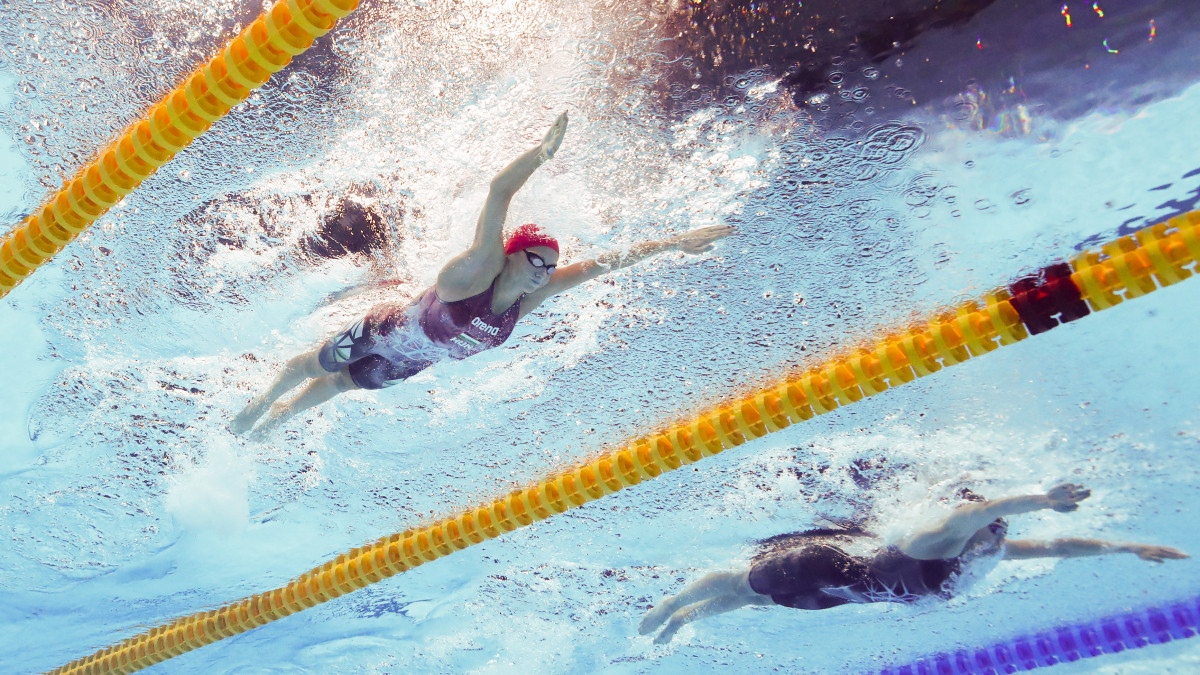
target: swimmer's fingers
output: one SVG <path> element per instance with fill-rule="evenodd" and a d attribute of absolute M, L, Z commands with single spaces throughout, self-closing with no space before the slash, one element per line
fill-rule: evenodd
<path fill-rule="evenodd" d="M 568 114 L 565 110 L 555 121 L 550 129 L 546 134 L 542 142 L 539 157 L 543 163 L 553 157 L 562 143 L 568 124 Z"/>
<path fill-rule="evenodd" d="M 1070 483 L 1062 483 L 1051 488 L 1048 492 L 1048 494 L 1068 494 L 1083 491 L 1088 491 L 1084 487 L 1078 484 Z"/>
<path fill-rule="evenodd" d="M 1143 560 L 1161 564 L 1165 561 L 1162 555 L 1154 550 L 1153 547 L 1143 547 L 1137 551 L 1138 557 Z"/>
<path fill-rule="evenodd" d="M 1064 483 L 1050 489 L 1046 495 L 1050 502 L 1050 507 L 1059 512 L 1068 512 L 1077 510 L 1079 502 L 1090 497 L 1090 490 L 1080 485 L 1068 483 Z"/>
<path fill-rule="evenodd" d="M 714 245 L 713 242 L 709 241 L 686 240 L 679 242 L 679 249 L 688 253 L 699 253 L 706 252 L 712 249 Z"/>
<path fill-rule="evenodd" d="M 710 242 L 684 241 L 677 242 L 678 249 L 686 253 L 695 254 L 706 252 L 713 248 L 713 244 Z"/>
<path fill-rule="evenodd" d="M 729 236 L 737 231 L 735 227 L 730 225 L 713 225 L 692 230 L 696 233 L 703 233 L 715 239 Z"/>
<path fill-rule="evenodd" d="M 1152 562 L 1161 563 L 1168 559 L 1184 559 L 1190 557 L 1186 554 L 1178 550 L 1169 547 L 1150 545 L 1141 545 L 1135 552 L 1141 559 Z"/>
<path fill-rule="evenodd" d="M 734 227 L 726 225 L 704 227 L 679 235 L 675 239 L 675 244 L 681 250 L 688 253 L 700 253 L 710 251 L 717 240 L 727 237 L 736 232 Z"/>

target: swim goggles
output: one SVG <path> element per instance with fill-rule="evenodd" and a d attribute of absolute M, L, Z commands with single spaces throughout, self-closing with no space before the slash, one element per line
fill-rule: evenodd
<path fill-rule="evenodd" d="M 555 271 L 557 264 L 546 264 L 545 260 L 536 254 L 527 249 L 526 248 L 523 252 L 532 266 L 536 268 L 542 268 L 546 270 L 548 274 L 552 274 Z"/>

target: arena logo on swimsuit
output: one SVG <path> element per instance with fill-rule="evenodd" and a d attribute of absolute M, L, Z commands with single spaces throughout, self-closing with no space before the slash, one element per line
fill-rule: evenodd
<path fill-rule="evenodd" d="M 498 335 L 500 329 L 483 322 L 480 318 L 476 317 L 471 320 L 471 325 L 480 329 L 493 336 Z"/>

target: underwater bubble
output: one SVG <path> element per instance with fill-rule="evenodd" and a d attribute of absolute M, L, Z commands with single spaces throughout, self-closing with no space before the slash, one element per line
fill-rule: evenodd
<path fill-rule="evenodd" d="M 282 97 L 287 101 L 291 103 L 300 103 L 311 97 L 317 86 L 317 77 L 313 74 L 308 72 L 301 71 L 292 73 L 287 79 L 281 88 Z"/>
<path fill-rule="evenodd" d="M 86 41 L 95 37 L 97 33 L 96 29 L 91 25 L 82 21 L 75 21 L 70 24 L 68 31 L 71 37 L 76 40 L 82 41 Z"/>
<path fill-rule="evenodd" d="M 357 35 L 347 30 L 337 32 L 334 37 L 331 46 L 332 51 L 340 56 L 347 57 L 353 56 L 360 49 L 360 40 Z"/>
<path fill-rule="evenodd" d="M 860 156 L 864 159 L 889 164 L 897 164 L 902 162 L 924 142 L 925 134 L 922 128 L 897 122 L 889 122 L 873 129 L 869 132 L 860 149 Z"/>

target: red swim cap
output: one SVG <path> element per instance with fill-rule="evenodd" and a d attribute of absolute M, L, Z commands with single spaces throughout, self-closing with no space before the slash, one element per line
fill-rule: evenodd
<path fill-rule="evenodd" d="M 533 247 L 546 246 L 559 253 L 559 245 L 556 239 L 546 234 L 535 224 L 526 224 L 517 228 L 509 237 L 505 243 L 504 249 L 505 255 L 510 255 L 515 252 Z"/>

